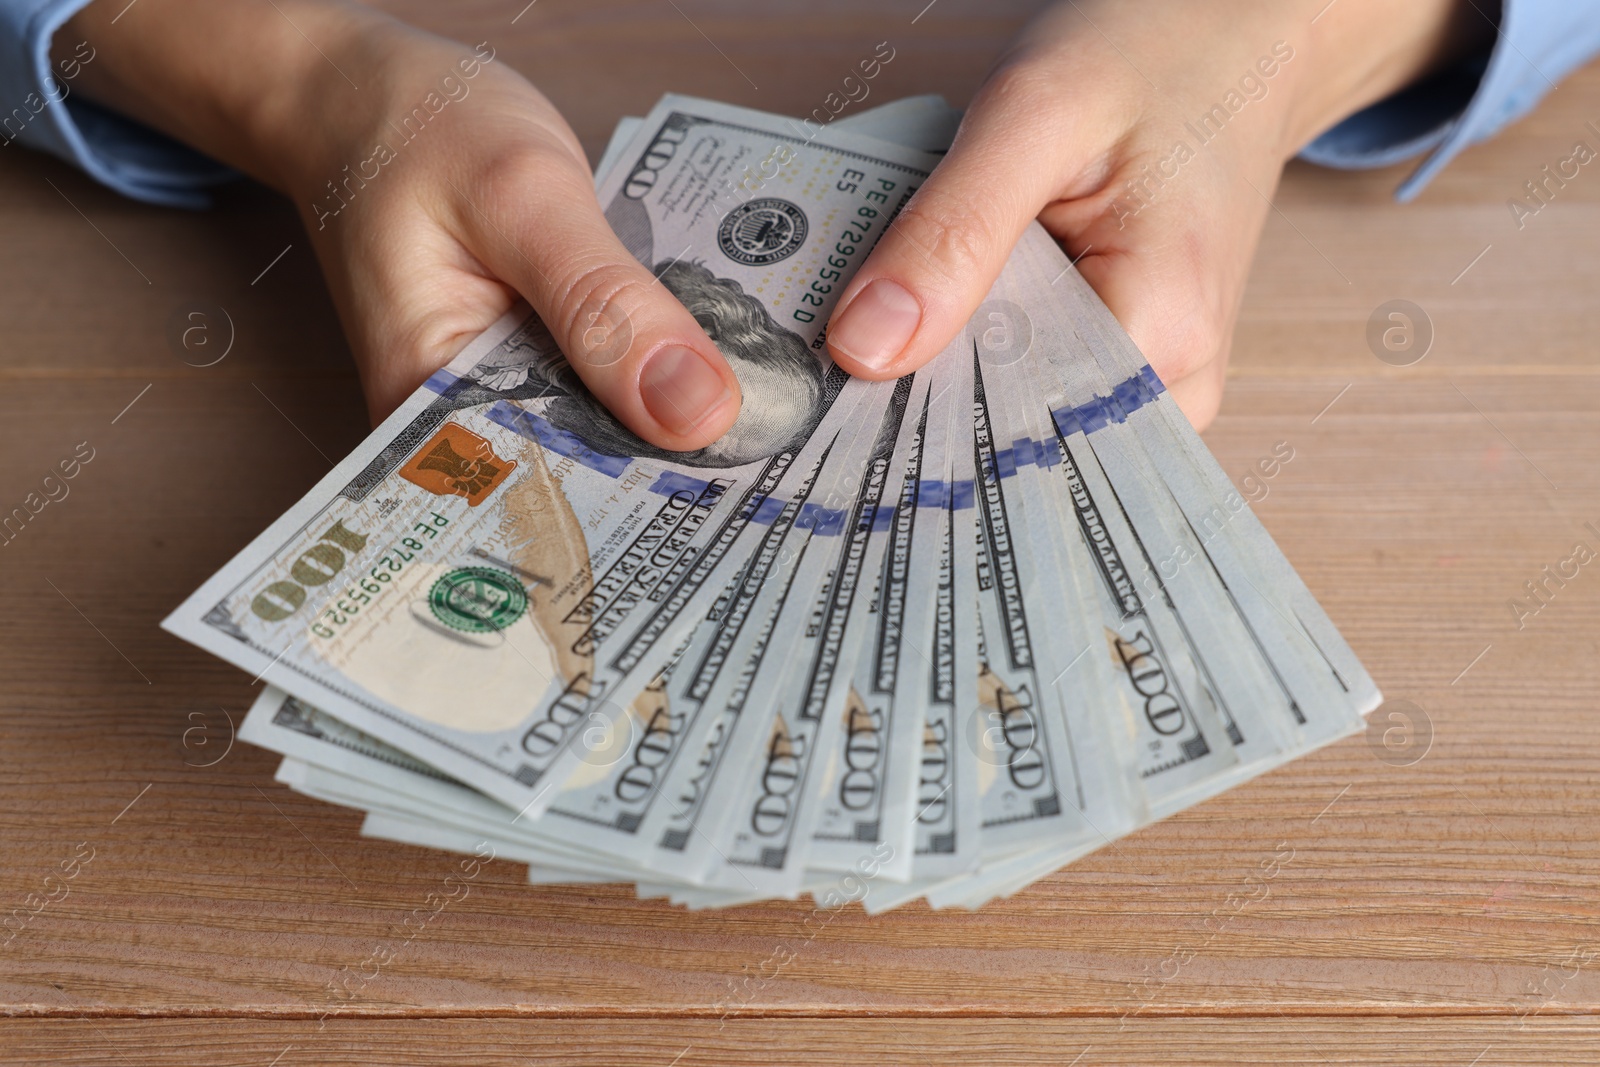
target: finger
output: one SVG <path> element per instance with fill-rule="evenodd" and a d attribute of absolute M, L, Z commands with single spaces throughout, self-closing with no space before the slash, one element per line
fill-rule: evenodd
<path fill-rule="evenodd" d="M 1108 196 L 1125 188 L 1116 182 L 1098 196 L 1046 208 L 1040 219 L 1076 260 L 1077 269 L 1113 313 L 1197 430 L 1211 423 L 1221 403 L 1234 324 L 1266 208 L 1255 188 L 1271 188 L 1272 173 L 1256 175 L 1254 186 L 1222 169 L 1196 173 L 1164 196 L 1140 203 Z M 1137 161 L 1125 169 L 1138 173 Z"/>
<path fill-rule="evenodd" d="M 1061 111 L 1040 105 L 1045 96 L 1031 74 L 1002 71 L 991 79 L 967 115 L 948 154 L 895 219 L 845 291 L 828 327 L 827 338 L 833 359 L 852 374 L 871 379 L 892 378 L 916 369 L 937 354 L 959 331 L 984 298 L 1026 226 L 1059 189 L 1062 175 L 1074 170 L 1064 147 L 1073 141 L 1070 128 L 1061 128 Z"/>
<path fill-rule="evenodd" d="M 1203 431 L 1212 423 L 1219 411 L 1225 390 L 1226 370 L 1228 365 L 1231 335 L 1224 341 L 1215 358 L 1186 377 L 1175 381 L 1166 387 L 1179 408 L 1197 431 Z"/>
<path fill-rule="evenodd" d="M 677 452 L 703 448 L 724 434 L 734 423 L 742 403 L 739 383 L 722 354 L 691 314 L 617 239 L 598 206 L 586 168 L 573 160 L 564 146 L 532 148 L 489 169 L 476 183 L 461 219 L 469 244 L 490 270 L 513 286 L 529 301 L 590 391 L 620 421 L 645 441 Z"/>
<path fill-rule="evenodd" d="M 1089 254 L 1081 259 L 1077 268 L 1126 331 L 1191 423 L 1201 430 L 1214 418 L 1222 397 L 1234 306 L 1231 299 L 1204 281 L 1195 281 L 1200 265 L 1191 274 L 1176 265 L 1187 258 L 1181 246 L 1164 246 L 1125 253 Z"/>

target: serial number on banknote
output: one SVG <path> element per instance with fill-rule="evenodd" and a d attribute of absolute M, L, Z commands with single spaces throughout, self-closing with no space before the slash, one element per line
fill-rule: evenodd
<path fill-rule="evenodd" d="M 251 611 L 268 622 L 284 620 L 298 610 L 308 596 L 307 588 L 327 585 L 342 572 L 348 557 L 366 548 L 367 534 L 347 528 L 342 520 L 335 523 L 290 566 L 289 577 L 271 583 L 251 601 Z M 426 545 L 422 538 L 436 539 L 440 529 L 449 526 L 450 517 L 431 511 L 427 518 L 416 521 L 408 534 L 391 545 L 365 575 L 347 587 L 309 628 L 314 635 L 332 639 L 337 633 L 332 627 L 342 627 L 384 593 L 395 575 L 403 570 Z"/>

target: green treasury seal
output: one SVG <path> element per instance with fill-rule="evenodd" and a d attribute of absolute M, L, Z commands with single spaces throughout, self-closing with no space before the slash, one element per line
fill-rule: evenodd
<path fill-rule="evenodd" d="M 428 599 L 434 616 L 443 624 L 459 631 L 481 633 L 506 629 L 518 620 L 526 610 L 528 601 L 526 590 L 512 574 L 495 568 L 468 567 L 454 570 L 440 577 L 431 588 Z"/>

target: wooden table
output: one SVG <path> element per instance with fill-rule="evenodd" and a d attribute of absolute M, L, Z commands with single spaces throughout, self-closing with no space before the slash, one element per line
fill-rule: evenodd
<path fill-rule="evenodd" d="M 1586 172 L 1519 233 L 1505 202 L 1600 118 L 1600 70 L 1589 68 L 1494 143 L 1468 152 L 1410 207 L 1389 200 L 1401 170 L 1349 176 L 1293 166 L 1275 202 L 1237 332 L 1228 401 L 1207 441 L 1237 477 L 1282 440 L 1295 450 L 1257 510 L 1390 696 L 1418 704 L 1432 747 L 1407 766 L 1357 737 L 1149 829 L 979 913 L 934 913 L 919 905 L 872 920 L 853 909 L 819 924 L 800 903 L 691 914 L 611 888 L 529 889 L 516 865 L 490 864 L 463 898 L 408 942 L 401 922 L 455 866 L 452 856 L 360 839 L 358 814 L 295 796 L 271 780 L 277 758 L 228 738 L 256 691 L 246 675 L 158 631 L 157 621 L 363 437 L 367 422 L 336 320 L 291 209 L 259 188 L 236 186 L 206 215 L 138 207 L 54 161 L 12 150 L 0 162 L 0 511 L 16 505 L 83 441 L 94 453 L 69 488 L 0 550 L 0 902 L 7 910 L 62 884 L 44 879 L 65 865 L 78 875 L 0 951 L 0 1059 L 10 1062 L 253 1064 L 911 1062 L 1600 1064 L 1600 571 L 1587 566 L 1519 629 L 1507 602 L 1581 541 L 1600 549 L 1600 384 L 1595 361 L 1600 261 L 1600 178 Z M 787 3 L 757 14 L 710 0 L 538 3 L 432 5 L 409 0 L 390 5 L 431 28 L 494 47 L 547 88 L 595 153 L 614 122 L 670 88 L 792 113 L 809 110 L 876 41 L 892 40 L 898 56 L 875 84 L 881 99 L 934 89 L 963 102 L 1031 4 L 945 0 L 912 22 L 920 2 Z M 192 298 L 225 306 L 237 329 L 229 358 L 207 369 L 184 366 L 166 344 L 169 314 Z M 1374 308 L 1400 297 L 1424 307 L 1437 333 L 1430 354 L 1408 369 L 1374 359 L 1364 333 Z M 348 1002 L 329 996 L 329 980 L 388 945 L 397 955 Z M 1293 855 L 1269 881 L 1252 876 L 1275 856 Z"/>

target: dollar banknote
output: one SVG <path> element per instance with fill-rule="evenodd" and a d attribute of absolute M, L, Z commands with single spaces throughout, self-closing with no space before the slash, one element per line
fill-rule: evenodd
<path fill-rule="evenodd" d="M 897 101 L 822 125 L 671 95 L 645 117 L 620 123 L 597 169 L 597 194 L 618 237 L 709 329 L 746 387 L 745 406 L 728 438 L 693 455 L 664 452 L 635 439 L 590 398 L 538 319 L 523 307 L 484 333 L 166 621 L 167 627 L 266 681 L 239 736 L 284 756 L 277 778 L 294 790 L 363 812 L 362 833 L 375 838 L 526 863 L 530 884 L 616 882 L 693 909 L 809 895 L 823 908 L 860 900 L 874 914 L 922 897 L 933 907 L 980 907 L 1157 820 L 1355 731 L 1380 698 L 1371 678 L 1098 297 L 1042 228 L 1030 226 L 978 312 L 934 362 L 894 382 L 853 381 L 827 360 L 825 323 L 844 284 L 938 161 L 961 116 L 936 96 Z M 626 323 L 597 322 L 586 359 L 618 358 L 630 340 Z M 721 330 L 724 315 L 753 329 Z"/>

